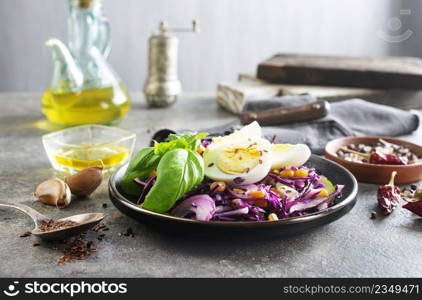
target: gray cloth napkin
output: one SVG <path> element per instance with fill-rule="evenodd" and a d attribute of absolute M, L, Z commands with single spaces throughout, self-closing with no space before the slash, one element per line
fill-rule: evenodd
<path fill-rule="evenodd" d="M 408 134 L 417 129 L 419 125 L 419 117 L 411 112 L 383 105 L 376 104 L 359 99 L 351 99 L 333 103 L 332 102 L 330 112 L 326 117 L 316 120 L 285 124 L 277 126 L 263 126 L 263 135 L 268 139 L 273 139 L 277 143 L 304 143 L 308 145 L 314 154 L 322 154 L 325 146 L 330 140 L 345 136 L 362 135 L 387 136 L 398 136 Z M 257 111 L 270 108 L 284 106 L 296 106 L 314 102 L 316 99 L 308 95 L 300 95 L 296 96 L 286 96 L 265 100 L 251 101 L 246 105 L 245 110 L 250 111 Z M 222 126 L 205 129 L 200 131 L 209 132 L 211 137 L 221 135 L 227 134 L 240 127 L 240 122 L 238 121 Z M 156 132 L 153 136 L 153 140 L 162 141 L 171 133 L 186 131 L 182 130 L 172 131 L 174 130 L 165 129 Z"/>

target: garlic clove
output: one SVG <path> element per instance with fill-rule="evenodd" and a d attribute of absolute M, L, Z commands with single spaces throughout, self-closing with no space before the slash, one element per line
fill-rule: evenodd
<path fill-rule="evenodd" d="M 77 173 L 71 176 L 65 178 L 65 181 L 69 187 L 72 193 L 73 194 L 79 197 L 86 197 L 93 193 L 98 187 L 101 183 L 103 179 L 103 173 L 101 167 L 90 167 L 85 169 L 84 169 Z"/>
<path fill-rule="evenodd" d="M 71 192 L 69 186 L 62 180 L 58 178 L 53 178 L 45 181 L 38 185 L 35 190 L 34 195 L 38 200 L 46 204 L 55 206 L 59 208 L 63 208 L 67 206 L 71 203 Z"/>

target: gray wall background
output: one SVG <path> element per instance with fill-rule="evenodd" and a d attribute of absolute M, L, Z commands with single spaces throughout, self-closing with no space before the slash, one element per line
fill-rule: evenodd
<path fill-rule="evenodd" d="M 109 61 L 130 90 L 141 90 L 146 75 L 147 63 L 147 39 L 163 18 L 176 27 L 189 26 L 191 19 L 196 18 L 201 21 L 201 34 L 180 34 L 179 73 L 185 91 L 214 91 L 218 81 L 234 81 L 240 72 L 254 73 L 257 63 L 277 52 L 349 55 L 410 55 L 419 56 L 421 49 L 422 33 L 418 33 L 418 14 L 422 8 L 422 1 L 398 0 L 200 0 L 104 0 L 105 11 L 112 25 L 112 50 Z M 66 0 L 0 0 L 0 92 L 11 91 L 43 91 L 49 83 L 52 67 L 50 53 L 42 44 L 47 37 L 56 37 L 66 40 Z M 398 43 L 390 43 L 379 37 L 377 31 L 382 30 L 391 35 L 399 34 L 409 28 L 414 32 L 408 40 Z M 395 16 L 399 16 L 403 26 L 394 31 L 387 23 Z M 411 15 L 400 16 L 400 9 L 411 9 Z"/>

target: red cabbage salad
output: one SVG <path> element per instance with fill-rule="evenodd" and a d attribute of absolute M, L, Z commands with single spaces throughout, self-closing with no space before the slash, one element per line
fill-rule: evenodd
<path fill-rule="evenodd" d="M 141 149 L 131 160 L 119 184 L 120 188 L 127 194 L 138 197 L 137 204 L 148 210 L 201 221 L 273 221 L 287 218 L 304 216 L 324 210 L 333 205 L 336 198 L 340 197 L 343 186 L 334 184 L 325 176 L 317 173 L 315 169 L 304 166 L 312 153 L 305 144 L 274 144 L 262 137 L 261 128 L 256 121 L 228 135 L 205 140 L 207 133 L 195 133 L 171 134 L 166 142 L 157 143 L 152 147 Z"/>

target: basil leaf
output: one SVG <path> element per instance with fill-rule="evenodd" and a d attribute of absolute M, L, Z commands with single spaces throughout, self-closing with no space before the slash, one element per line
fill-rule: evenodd
<path fill-rule="evenodd" d="M 120 182 L 120 186 L 125 193 L 133 195 L 139 195 L 142 189 L 143 188 L 132 181 L 136 178 L 145 179 L 152 171 L 156 169 L 158 164 L 160 160 L 160 156 L 156 155 L 153 147 L 148 147 L 141 150 L 132 158 L 126 171 Z"/>
<path fill-rule="evenodd" d="M 175 149 L 166 153 L 161 159 L 158 165 L 157 172 L 157 180 L 147 195 L 143 204 L 142 203 L 143 208 L 160 213 L 166 212 L 172 208 L 178 199 L 180 199 L 184 194 L 204 180 L 204 167 L 202 157 L 195 152 L 190 150 L 180 149 Z"/>
<path fill-rule="evenodd" d="M 161 156 L 170 151 L 174 149 L 183 149 L 196 151 L 199 146 L 201 142 L 201 139 L 205 138 L 209 133 L 200 133 L 198 134 L 194 132 L 187 132 L 189 133 L 175 134 L 170 134 L 168 138 L 168 142 L 155 143 L 154 148 L 156 154 Z"/>

